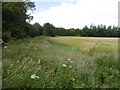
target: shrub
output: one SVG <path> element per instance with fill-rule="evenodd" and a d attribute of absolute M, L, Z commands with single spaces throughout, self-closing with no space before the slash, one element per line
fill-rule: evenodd
<path fill-rule="evenodd" d="M 11 38 L 11 33 L 9 32 L 5 32 L 2 34 L 2 38 L 4 42 L 8 42 Z"/>
<path fill-rule="evenodd" d="M 11 31 L 11 36 L 16 38 L 17 39 L 21 39 L 26 37 L 26 31 L 25 33 L 24 28 L 18 27 L 17 28 L 13 28 Z"/>

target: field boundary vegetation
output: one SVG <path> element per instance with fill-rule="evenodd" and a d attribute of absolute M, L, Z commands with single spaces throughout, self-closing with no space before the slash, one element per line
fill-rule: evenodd
<path fill-rule="evenodd" d="M 37 36 L 39 37 L 30 38 L 23 40 L 25 41 L 19 40 L 12 40 L 6 44 L 8 45 L 3 47 L 3 87 L 6 88 L 54 88 L 58 89 L 61 88 L 66 89 L 71 88 L 119 88 L 119 79 L 120 77 L 118 69 L 119 68 L 117 52 L 112 48 L 111 47 L 111 51 L 104 51 L 104 53 L 103 53 L 96 51 L 96 47 L 92 46 L 93 47 L 88 48 L 88 50 L 84 52 L 84 48 L 81 46 L 80 50 L 76 50 L 75 51 L 76 47 L 72 46 L 72 43 L 76 43 L 75 38 L 69 37 L 71 38 L 61 37 L 55 37 Z M 82 38 L 80 37 L 79 41 L 77 36 L 77 41 L 78 45 Z M 67 44 L 63 41 L 71 41 L 73 42 Z M 111 46 L 114 45 L 114 41 L 110 42 Z M 106 39 L 102 39 L 106 41 L 103 42 L 109 42 L 109 39 L 105 40 Z M 86 43 L 88 41 L 86 39 L 90 39 L 88 38 L 84 38 Z M 104 50 L 105 47 L 101 47 L 100 49 Z M 102 43 L 99 40 L 99 44 Z M 85 42 L 83 43 L 82 41 L 82 44 L 86 44 Z M 88 47 L 87 44 L 86 47 Z"/>

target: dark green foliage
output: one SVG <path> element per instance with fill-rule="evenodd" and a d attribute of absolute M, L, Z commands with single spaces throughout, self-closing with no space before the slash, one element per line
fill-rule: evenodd
<path fill-rule="evenodd" d="M 55 28 L 52 24 L 48 23 L 45 23 L 43 27 L 44 29 L 43 34 L 45 35 L 54 37 L 55 35 Z"/>
<path fill-rule="evenodd" d="M 112 87 L 116 87 L 117 86 L 118 88 L 119 84 L 119 80 L 118 79 L 120 78 L 118 68 L 119 66 L 117 60 L 114 60 L 113 55 L 105 55 L 107 56 L 103 56 L 97 59 L 96 62 L 97 66 L 95 67 L 97 67 L 95 71 L 95 77 L 98 79 L 99 83 L 99 84 L 103 85 L 107 84 L 105 85 L 108 85 Z"/>
<path fill-rule="evenodd" d="M 34 23 L 36 24 L 32 25 L 28 23 L 27 23 L 24 25 L 25 31 L 27 34 L 28 35 L 32 37 L 39 36 L 43 34 L 43 27 L 38 23 Z"/>
<path fill-rule="evenodd" d="M 118 37 L 120 37 L 120 27 L 118 30 Z"/>
<path fill-rule="evenodd" d="M 89 29 L 86 25 L 82 30 L 83 34 L 82 32 L 81 36 L 85 36 L 96 37 L 117 37 L 118 35 L 118 28 L 114 26 L 112 27 L 113 26 L 109 26 L 107 29 L 105 25 L 100 25 L 96 26 L 90 26 L 90 27 Z"/>
<path fill-rule="evenodd" d="M 32 37 L 36 36 L 36 32 L 37 33 L 32 25 L 28 23 L 27 23 L 24 25 L 25 29 L 25 30 L 27 34 L 28 35 Z"/>
<path fill-rule="evenodd" d="M 17 27 L 19 28 L 15 28 L 11 30 L 11 36 L 17 39 L 21 39 L 26 37 L 27 36 L 25 30 L 24 32 L 24 28 L 23 28 Z"/>
<path fill-rule="evenodd" d="M 90 27 L 85 26 L 85 27 L 82 28 L 84 29 L 73 29 L 75 28 L 66 29 L 62 28 L 58 27 L 60 28 L 56 27 L 55 29 L 52 29 L 52 33 L 53 31 L 54 30 L 56 36 L 79 36 L 94 37 L 118 37 L 119 29 L 118 27 L 112 26 L 114 27 L 110 26 L 106 28 L 106 26 L 105 25 L 101 25 L 95 26 L 91 25 Z M 47 31 L 49 31 L 47 33 L 50 33 L 51 32 L 49 28 Z M 47 35 L 49 34 L 45 34 Z"/>
<path fill-rule="evenodd" d="M 42 35 L 43 33 L 43 28 L 39 23 L 35 23 L 33 26 L 36 32 L 36 35 Z"/>
<path fill-rule="evenodd" d="M 27 10 L 33 10 L 35 7 L 34 3 L 30 2 L 3 2 L 2 5 L 2 30 L 3 34 L 2 36 L 3 40 L 7 42 L 8 41 L 12 38 L 20 39 L 22 38 L 26 38 L 24 37 L 28 36 L 25 30 L 27 26 L 25 27 L 24 27 L 26 24 L 27 23 L 26 20 L 30 20 L 28 21 L 32 20 L 32 16 L 29 15 L 31 14 L 26 14 L 27 12 Z"/>
<path fill-rule="evenodd" d="M 4 42 L 8 42 L 11 38 L 11 33 L 7 31 L 8 32 L 3 32 L 2 34 L 2 38 Z"/>

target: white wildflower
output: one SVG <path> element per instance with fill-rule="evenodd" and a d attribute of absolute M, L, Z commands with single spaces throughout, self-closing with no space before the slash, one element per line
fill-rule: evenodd
<path fill-rule="evenodd" d="M 39 60 L 38 62 L 39 64 L 41 60 Z"/>
<path fill-rule="evenodd" d="M 8 44 L 6 43 L 5 43 L 6 45 Z"/>
<path fill-rule="evenodd" d="M 31 74 L 31 79 L 35 79 L 40 77 L 33 74 L 32 76 Z"/>
<path fill-rule="evenodd" d="M 4 43 L 4 41 L 1 42 Z"/>
<path fill-rule="evenodd" d="M 4 43 L 4 40 L 3 42 L 1 38 L 0 40 L 0 43 Z"/>
<path fill-rule="evenodd" d="M 54 81 L 51 82 L 54 83 Z"/>
<path fill-rule="evenodd" d="M 4 46 L 4 48 L 7 48 L 7 46 Z"/>
<path fill-rule="evenodd" d="M 109 69 L 112 70 L 112 68 Z"/>
<path fill-rule="evenodd" d="M 68 59 L 69 62 L 71 59 Z"/>
<path fill-rule="evenodd" d="M 63 67 L 66 67 L 68 65 L 64 64 L 63 63 Z"/>
<path fill-rule="evenodd" d="M 75 78 L 73 78 L 72 81 L 75 81 Z"/>
<path fill-rule="evenodd" d="M 75 77 L 77 77 L 76 75 Z"/>
<path fill-rule="evenodd" d="M 72 66 L 68 66 L 71 68 L 72 68 Z"/>
<path fill-rule="evenodd" d="M 69 61 L 72 62 L 74 61 Z"/>

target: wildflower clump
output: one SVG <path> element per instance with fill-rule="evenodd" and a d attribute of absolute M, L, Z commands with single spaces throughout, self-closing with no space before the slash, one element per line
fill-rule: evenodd
<path fill-rule="evenodd" d="M 31 79 L 36 79 L 40 77 L 38 75 L 37 77 L 34 73 L 32 76 L 31 74 Z"/>
<path fill-rule="evenodd" d="M 68 61 L 73 62 L 71 59 L 68 59 Z"/>

